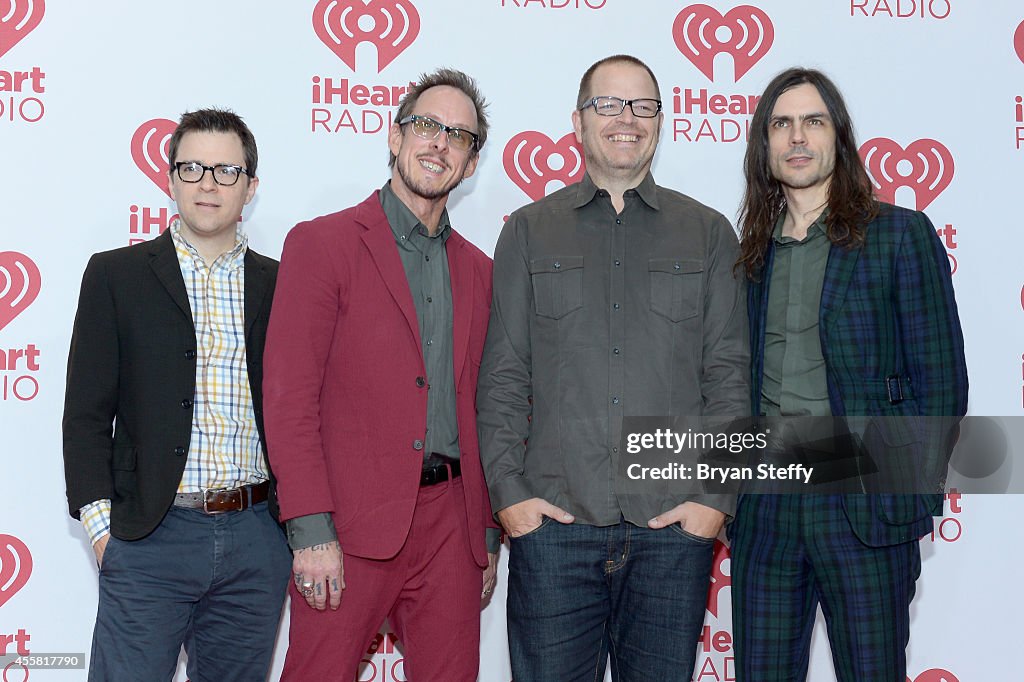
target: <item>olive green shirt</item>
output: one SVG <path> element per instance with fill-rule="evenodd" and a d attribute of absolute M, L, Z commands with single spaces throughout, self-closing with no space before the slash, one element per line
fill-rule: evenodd
<path fill-rule="evenodd" d="M 785 212 L 778 218 L 773 235 L 775 254 L 770 278 L 766 321 L 761 410 L 768 416 L 831 416 L 828 393 L 825 361 L 822 353 L 819 330 L 819 310 L 825 271 L 831 245 L 824 222 L 826 211 L 808 228 L 806 237 L 800 240 L 782 235 Z"/>

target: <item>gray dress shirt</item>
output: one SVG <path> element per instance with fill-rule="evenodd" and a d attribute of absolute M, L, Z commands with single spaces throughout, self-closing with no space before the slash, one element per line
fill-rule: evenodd
<path fill-rule="evenodd" d="M 625 208 L 617 215 L 607 192 L 598 188 L 587 173 L 582 181 L 514 212 L 503 229 L 495 250 L 493 303 L 478 387 L 478 422 L 482 459 L 495 511 L 536 496 L 568 510 L 582 523 L 603 526 L 626 520 L 642 527 L 654 516 L 690 499 L 732 514 L 736 499 L 727 495 L 689 495 L 667 489 L 640 495 L 624 493 L 618 477 L 623 416 L 749 416 L 749 354 L 744 280 L 733 272 L 738 253 L 737 237 L 726 218 L 689 197 L 656 185 L 649 173 L 637 188 L 624 193 Z"/>

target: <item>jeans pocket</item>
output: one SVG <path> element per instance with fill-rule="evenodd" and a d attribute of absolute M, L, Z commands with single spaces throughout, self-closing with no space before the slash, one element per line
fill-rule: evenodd
<path fill-rule="evenodd" d="M 712 545 L 716 539 L 715 537 L 707 537 L 696 535 L 687 531 L 678 523 L 673 523 L 668 527 L 684 538 L 696 543 L 703 545 Z"/>
<path fill-rule="evenodd" d="M 509 535 L 510 539 L 518 541 L 535 535 L 546 526 L 554 520 L 550 517 L 544 516 L 540 524 L 535 528 L 520 536 L 515 536 Z"/>

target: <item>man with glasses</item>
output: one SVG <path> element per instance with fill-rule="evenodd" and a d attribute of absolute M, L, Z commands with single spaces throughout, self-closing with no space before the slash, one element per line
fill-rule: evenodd
<path fill-rule="evenodd" d="M 726 218 L 686 196 L 656 185 L 650 171 L 663 119 L 658 84 L 650 69 L 635 57 L 620 55 L 598 61 L 584 73 L 572 118 L 577 141 L 583 145 L 587 171 L 582 180 L 512 214 L 495 249 L 493 301 L 478 393 L 481 450 L 493 507 L 511 539 L 508 611 L 512 671 L 517 682 L 601 679 L 609 652 L 615 680 L 690 680 L 705 607 L 715 538 L 735 501 L 730 495 L 688 495 L 673 486 L 628 494 L 619 475 L 623 418 L 633 416 L 739 416 L 749 414 L 744 284 L 731 274 L 738 250 L 736 237 Z"/>
<path fill-rule="evenodd" d="M 263 680 L 270 663 L 289 573 L 285 537 L 267 507 L 272 498 L 262 421 L 262 355 L 278 263 L 251 250 L 238 218 L 257 190 L 257 148 L 252 134 L 240 117 L 228 111 L 209 109 L 184 114 L 169 141 L 169 190 L 180 214 L 163 234 L 149 242 L 92 256 L 84 275 L 70 352 L 63 426 L 67 494 L 71 514 L 85 524 L 100 568 L 98 611 L 90 663 L 89 680 L 170 680 L 184 642 L 190 680 Z"/>
<path fill-rule="evenodd" d="M 351 679 L 385 617 L 404 645 L 406 675 L 411 679 L 473 681 L 478 674 L 479 608 L 493 590 L 498 542 L 478 454 L 474 395 L 489 313 L 491 260 L 452 229 L 445 206 L 450 192 L 475 171 L 488 128 L 484 101 L 473 80 L 459 71 L 443 69 L 422 76 L 401 102 L 389 134 L 391 180 L 357 206 L 295 226 L 287 238 L 268 339 L 266 382 L 268 435 L 293 562 L 290 639 L 282 680 Z"/>

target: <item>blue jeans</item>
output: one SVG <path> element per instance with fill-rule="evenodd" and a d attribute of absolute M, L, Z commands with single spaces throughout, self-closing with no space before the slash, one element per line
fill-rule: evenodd
<path fill-rule="evenodd" d="M 510 541 L 508 619 L 512 672 L 516 682 L 602 681 L 609 656 L 614 680 L 625 682 L 690 682 L 700 633 L 703 622 L 715 541 L 687 534 L 676 524 L 663 530 L 650 530 L 622 522 L 605 528 L 580 524 L 564 525 L 546 518 L 538 529 Z"/>
<path fill-rule="evenodd" d="M 200 510 L 172 507 L 158 527 L 147 537 L 132 542 L 109 538 L 100 570 L 98 614 L 94 633 L 89 679 L 106 682 L 171 680 L 182 644 L 188 653 L 187 673 L 192 682 L 262 681 L 267 674 L 276 639 L 277 628 L 290 575 L 291 559 L 283 533 L 270 515 L 265 502 L 242 511 L 208 516 Z"/>

